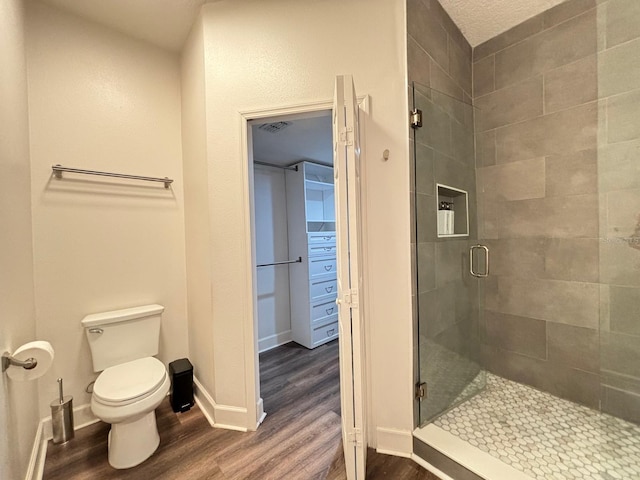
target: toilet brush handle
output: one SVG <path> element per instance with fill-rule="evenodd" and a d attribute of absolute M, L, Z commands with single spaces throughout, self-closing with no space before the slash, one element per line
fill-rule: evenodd
<path fill-rule="evenodd" d="M 57 380 L 59 389 L 59 398 L 60 404 L 63 404 L 64 403 L 63 388 L 63 382 L 62 378 L 58 378 Z"/>

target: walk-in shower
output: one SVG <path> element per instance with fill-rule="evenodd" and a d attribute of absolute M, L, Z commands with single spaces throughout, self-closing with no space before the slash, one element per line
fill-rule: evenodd
<path fill-rule="evenodd" d="M 411 130 L 414 222 L 414 293 L 416 332 L 416 412 L 415 453 L 455 478 L 640 479 L 640 120 L 640 2 L 633 0 L 569 0 L 474 48 L 465 48 L 436 2 L 408 2 L 410 104 L 422 113 L 422 126 Z M 433 35 L 438 23 L 447 35 Z"/>

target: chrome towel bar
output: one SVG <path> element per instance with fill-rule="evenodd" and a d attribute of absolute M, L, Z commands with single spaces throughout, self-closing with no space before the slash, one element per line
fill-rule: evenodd
<path fill-rule="evenodd" d="M 122 174 L 107 172 L 88 170 L 65 167 L 58 164 L 52 166 L 52 170 L 56 178 L 61 179 L 63 172 L 82 174 L 103 176 L 121 178 L 145 181 L 160 182 L 164 184 L 164 187 L 168 189 L 173 181 L 174 180 L 167 177 L 162 178 L 156 177 L 151 177 Z"/>

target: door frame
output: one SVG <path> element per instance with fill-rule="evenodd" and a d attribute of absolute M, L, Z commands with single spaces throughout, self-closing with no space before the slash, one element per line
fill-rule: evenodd
<path fill-rule="evenodd" d="M 256 430 L 267 415 L 263 407 L 263 400 L 260 396 L 260 385 L 258 341 L 257 287 L 254 209 L 253 151 L 251 137 L 251 121 L 262 119 L 273 120 L 278 117 L 304 116 L 322 111 L 333 111 L 333 99 L 330 100 L 295 104 L 283 106 L 240 111 L 242 160 L 244 197 L 245 201 L 244 210 L 245 231 L 249 232 L 247 251 L 250 255 L 250 262 L 246 262 L 247 270 L 245 274 L 246 286 L 251 295 L 251 303 L 243 325 L 247 419 L 247 430 Z M 367 261 L 366 246 L 363 245 L 362 259 L 364 279 L 364 290 L 361 300 L 365 307 L 365 311 L 369 311 L 368 291 L 366 279 Z M 366 230 L 366 188 L 362 188 L 362 199 L 361 232 Z M 370 109 L 370 98 L 367 94 L 357 97 L 358 105 L 366 115 Z M 366 185 L 366 171 L 365 162 L 362 162 L 361 185 Z M 371 381 L 367 381 L 367 395 L 360 401 L 368 402 Z M 369 344 L 369 333 L 365 327 L 364 335 L 367 348 Z M 364 365 L 369 365 L 366 352 L 360 360 Z M 368 367 L 365 375 L 370 376 Z M 364 157 L 364 144 L 362 148 Z"/>

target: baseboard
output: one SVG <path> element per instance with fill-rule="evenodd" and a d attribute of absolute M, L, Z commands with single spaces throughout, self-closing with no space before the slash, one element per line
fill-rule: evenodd
<path fill-rule="evenodd" d="M 259 339 L 258 347 L 259 353 L 261 353 L 277 347 L 283 345 L 292 341 L 292 334 L 291 330 L 287 330 L 261 339 Z"/>
<path fill-rule="evenodd" d="M 261 425 L 265 418 L 267 414 L 264 410 L 264 406 L 263 399 L 259 397 L 256 407 L 257 416 L 256 429 Z"/>
<path fill-rule="evenodd" d="M 53 439 L 52 426 L 52 419 L 51 416 L 41 419 L 38 426 L 26 475 L 24 480 L 41 480 L 43 475 L 47 449 L 49 440 Z M 90 408 L 90 403 L 73 408 L 74 430 L 75 431 L 100 421 L 93 414 Z"/>
<path fill-rule="evenodd" d="M 232 430 L 246 432 L 248 431 L 247 424 L 247 418 L 248 412 L 246 408 L 223 405 L 217 404 L 196 377 L 194 377 L 195 391 L 195 399 L 203 413 L 212 427 Z"/>
<path fill-rule="evenodd" d="M 46 454 L 48 441 L 44 434 L 44 420 L 41 420 L 38 425 L 33 445 L 30 459 L 25 478 L 25 480 L 41 480 L 43 476 L 44 466 L 46 458 Z"/>
<path fill-rule="evenodd" d="M 376 430 L 377 438 L 376 446 L 376 451 L 380 453 L 403 457 L 407 458 L 411 458 L 413 451 L 413 439 L 412 432 L 410 431 L 378 427 Z"/>

